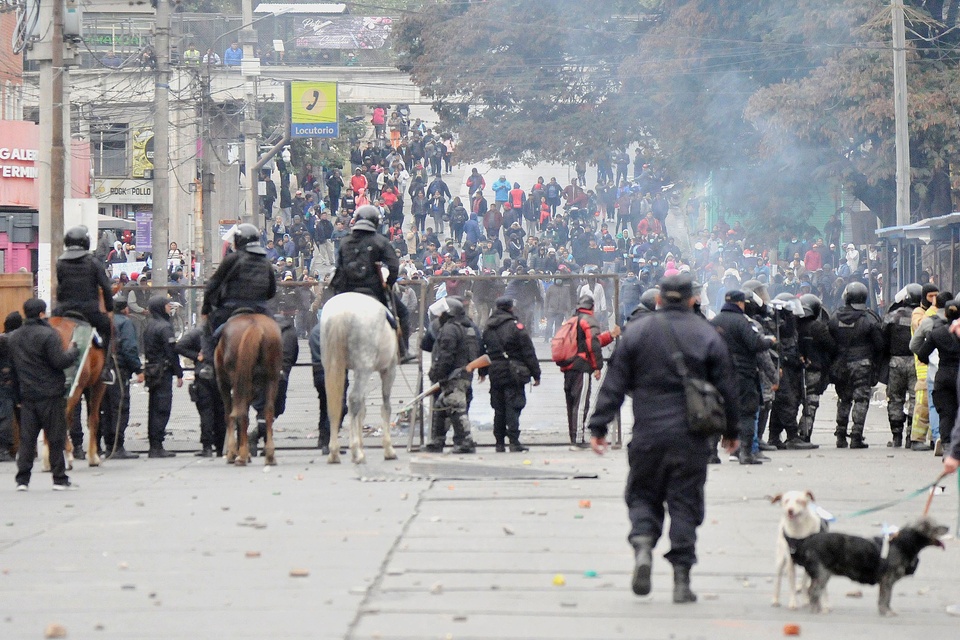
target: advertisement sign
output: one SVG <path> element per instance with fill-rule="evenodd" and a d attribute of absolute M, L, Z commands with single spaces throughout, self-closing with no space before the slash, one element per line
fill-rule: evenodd
<path fill-rule="evenodd" d="M 133 138 L 132 177 L 137 178 L 145 178 L 145 170 L 153 171 L 154 166 L 153 162 L 154 152 L 154 135 L 152 131 L 147 130 L 145 131 L 134 131 Z"/>
<path fill-rule="evenodd" d="M 39 205 L 38 173 L 37 160 L 39 145 L 39 127 L 30 121 L 0 121 L 0 206 L 11 206 L 38 209 Z"/>
<path fill-rule="evenodd" d="M 339 133 L 337 95 L 337 82 L 298 82 L 291 82 L 291 137 L 322 138 L 337 138 Z"/>
<path fill-rule="evenodd" d="M 299 48 L 316 49 L 378 49 L 384 47 L 391 32 L 393 19 L 388 17 L 361 17 L 345 16 L 343 17 L 314 17 L 304 18 L 295 28 L 295 46 Z"/>
<path fill-rule="evenodd" d="M 152 204 L 152 183 L 144 180 L 118 179 L 95 179 L 93 197 L 102 203 L 113 204 Z"/>
<path fill-rule="evenodd" d="M 142 247 L 144 251 L 149 251 L 152 244 L 152 211 L 144 212 L 136 212 L 135 216 L 136 226 L 136 247 Z"/>

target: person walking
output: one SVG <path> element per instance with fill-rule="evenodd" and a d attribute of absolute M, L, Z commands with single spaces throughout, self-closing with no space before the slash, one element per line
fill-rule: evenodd
<path fill-rule="evenodd" d="M 632 528 L 628 538 L 635 554 L 631 589 L 639 596 L 651 593 L 652 552 L 662 532 L 665 513 L 669 511 L 671 550 L 665 555 L 674 572 L 673 603 L 690 603 L 697 599 L 690 586 L 690 569 L 696 562 L 696 530 L 705 517 L 704 491 L 710 448 L 709 437 L 692 433 L 687 415 L 684 382 L 667 344 L 678 344 L 688 371 L 695 372 L 714 385 L 724 399 L 725 425 L 722 444 L 729 453 L 736 449 L 740 415 L 734 373 L 727 346 L 713 327 L 692 310 L 695 301 L 692 280 L 686 273 L 667 277 L 660 282 L 659 310 L 630 322 L 609 364 L 609 370 L 599 392 L 596 409 L 589 423 L 592 450 L 601 455 L 607 450 L 608 424 L 617 417 L 627 393 L 632 396 L 634 417 L 633 436 L 628 446 L 629 473 L 625 496 Z"/>
<path fill-rule="evenodd" d="M 616 324 L 612 331 L 602 331 L 594 315 L 595 300 L 591 294 L 585 292 L 580 295 L 574 315 L 577 320 L 577 354 L 570 360 L 560 365 L 564 376 L 564 392 L 567 411 L 568 431 L 571 445 L 580 448 L 587 448 L 584 426 L 589 413 L 593 379 L 600 380 L 604 362 L 602 348 L 612 342 L 620 333 L 620 328 Z"/>
<path fill-rule="evenodd" d="M 129 424 L 130 412 L 130 377 L 135 376 L 138 383 L 143 383 L 144 377 L 139 352 L 136 330 L 129 316 L 129 309 L 125 300 L 119 299 L 114 302 L 113 324 L 114 328 L 117 365 L 119 376 L 116 384 L 107 386 L 105 401 L 102 405 L 101 416 L 102 433 L 106 452 L 111 460 L 139 458 L 139 454 L 128 452 L 125 448 L 125 430 Z"/>
<path fill-rule="evenodd" d="M 144 330 L 144 352 L 147 363 L 145 367 L 145 381 L 149 391 L 148 402 L 148 422 L 149 458 L 164 458 L 173 457 L 177 454 L 165 450 L 163 444 L 166 428 L 171 414 L 173 397 L 172 386 L 173 377 L 177 377 L 177 388 L 183 387 L 183 372 L 175 347 L 174 331 L 170 316 L 172 309 L 169 298 L 163 295 L 152 298 L 148 304 L 150 318 Z"/>
<path fill-rule="evenodd" d="M 526 404 L 525 385 L 532 378 L 534 386 L 539 386 L 541 378 L 541 371 L 532 339 L 514 314 L 514 299 L 503 296 L 495 300 L 494 310 L 487 321 L 482 337 L 484 351 L 490 358 L 492 364 L 479 370 L 479 378 L 481 382 L 489 375 L 490 381 L 491 406 L 494 410 L 494 423 L 493 428 L 497 452 L 505 452 L 508 439 L 510 451 L 521 452 L 529 450 L 520 440 L 520 415 Z"/>
<path fill-rule="evenodd" d="M 41 430 L 46 434 L 54 491 L 75 488 L 67 477 L 63 452 L 67 433 L 64 391 L 66 382 L 64 370 L 77 360 L 80 352 L 75 343 L 64 351 L 59 333 L 46 322 L 46 302 L 37 298 L 26 300 L 23 306 L 25 320 L 23 326 L 10 333 L 7 339 L 19 388 L 20 406 L 20 441 L 17 459 L 16 491 L 27 491 L 36 454 L 36 443 Z"/>

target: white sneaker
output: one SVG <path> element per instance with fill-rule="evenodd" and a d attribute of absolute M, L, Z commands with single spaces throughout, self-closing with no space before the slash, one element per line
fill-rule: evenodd
<path fill-rule="evenodd" d="M 16 488 L 16 491 L 20 492 L 24 492 L 28 490 L 28 485 L 24 484 L 18 484 Z"/>
<path fill-rule="evenodd" d="M 78 485 L 73 484 L 69 482 L 63 484 L 54 483 L 52 487 L 53 491 L 70 491 L 78 489 Z"/>

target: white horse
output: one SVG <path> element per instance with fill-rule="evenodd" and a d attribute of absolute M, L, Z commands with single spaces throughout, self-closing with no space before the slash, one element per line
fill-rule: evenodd
<path fill-rule="evenodd" d="M 331 424 L 328 463 L 340 463 L 338 439 L 346 374 L 349 369 L 354 373 L 347 400 L 348 410 L 346 419 L 350 429 L 350 445 L 353 463 L 362 463 L 365 458 L 362 447 L 362 430 L 365 413 L 365 400 L 370 390 L 370 376 L 375 371 L 380 374 L 382 391 L 382 404 L 381 408 L 384 460 L 396 459 L 390 436 L 390 420 L 391 414 L 390 395 L 398 363 L 398 345 L 396 332 L 387 321 L 384 306 L 372 297 L 360 293 L 348 292 L 333 297 L 323 306 L 320 318 L 321 361 L 324 368 L 328 411 Z"/>

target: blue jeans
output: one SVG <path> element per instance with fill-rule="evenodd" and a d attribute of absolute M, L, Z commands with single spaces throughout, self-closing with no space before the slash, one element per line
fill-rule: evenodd
<path fill-rule="evenodd" d="M 931 442 L 935 443 L 940 437 L 940 425 L 939 416 L 933 402 L 933 390 L 936 373 L 936 367 L 932 365 L 928 366 L 927 389 L 927 396 L 929 411 L 929 420 L 930 426 Z"/>

